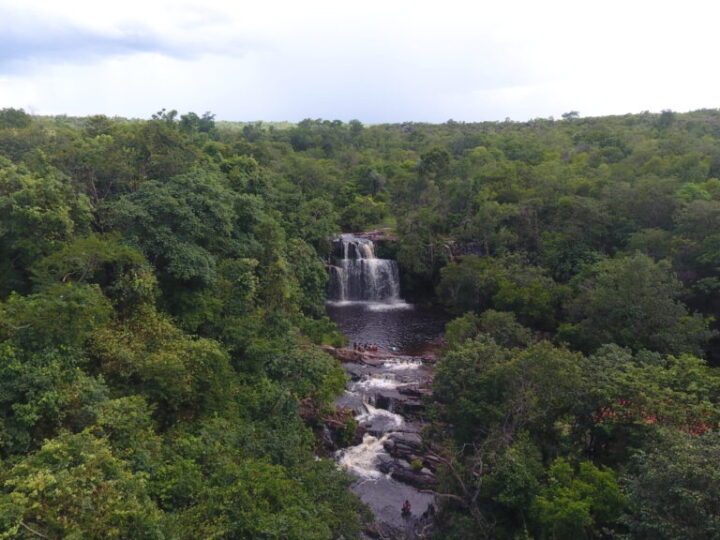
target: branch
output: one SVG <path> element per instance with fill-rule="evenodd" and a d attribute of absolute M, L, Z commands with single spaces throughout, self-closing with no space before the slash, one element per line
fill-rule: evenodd
<path fill-rule="evenodd" d="M 19 523 L 20 525 L 32 533 L 42 538 L 49 538 L 48 536 L 37 531 L 32 528 L 26 524 L 21 520 Z"/>
<path fill-rule="evenodd" d="M 452 499 L 460 503 L 467 508 L 468 504 L 466 500 L 459 496 L 454 494 L 448 493 L 443 493 L 428 489 L 419 489 L 418 491 L 421 493 L 425 493 L 440 497 Z"/>
<path fill-rule="evenodd" d="M 471 504 L 474 506 L 477 505 L 477 500 L 480 494 L 482 487 L 484 478 L 483 474 L 484 466 L 482 459 L 480 461 L 480 469 L 478 473 L 479 479 L 478 477 L 478 482 L 474 493 L 471 500 Z"/>

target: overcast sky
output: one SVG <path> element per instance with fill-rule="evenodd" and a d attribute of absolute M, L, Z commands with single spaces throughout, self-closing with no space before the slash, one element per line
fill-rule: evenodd
<path fill-rule="evenodd" d="M 550 117 L 575 109 L 585 116 L 671 109 L 678 111 L 720 107 L 720 76 L 717 26 L 720 4 L 711 0 L 672 2 L 636 0 L 515 0 L 476 1 L 334 0 L 184 0 L 0 0 L 0 107 L 21 107 L 36 114 L 103 115 L 146 118 L 163 107 L 184 113 L 212 111 L 221 120 L 297 121 L 305 118 L 358 119 L 366 123 L 413 121 L 474 121 Z"/>

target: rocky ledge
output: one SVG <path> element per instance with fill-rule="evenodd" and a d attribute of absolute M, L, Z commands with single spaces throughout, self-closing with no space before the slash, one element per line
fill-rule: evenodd
<path fill-rule="evenodd" d="M 434 473 L 436 462 L 426 455 L 426 451 L 419 433 L 404 433 L 400 432 L 391 434 L 384 443 L 384 448 L 388 454 L 383 456 L 378 467 L 382 472 L 389 474 L 395 479 L 420 489 L 429 489 L 435 486 L 436 480 Z"/>
<path fill-rule="evenodd" d="M 348 348 L 338 348 L 327 345 L 323 345 L 321 348 L 342 363 L 355 363 L 372 366 L 380 366 L 389 359 L 398 357 L 397 353 L 381 349 L 373 352 L 367 351 L 359 351 Z M 433 364 L 438 360 L 433 352 L 428 352 L 422 356 L 414 357 L 426 364 Z"/>

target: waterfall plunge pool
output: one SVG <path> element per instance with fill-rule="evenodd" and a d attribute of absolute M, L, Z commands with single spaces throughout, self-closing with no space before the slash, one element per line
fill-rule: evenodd
<path fill-rule="evenodd" d="M 338 325 L 339 329 L 348 339 L 350 346 L 354 343 L 373 343 L 384 349 L 399 352 L 406 355 L 420 355 L 439 335 L 449 318 L 439 307 L 408 304 L 403 302 L 398 306 L 394 303 L 348 301 L 342 302 L 331 301 L 326 303 L 326 313 Z"/>

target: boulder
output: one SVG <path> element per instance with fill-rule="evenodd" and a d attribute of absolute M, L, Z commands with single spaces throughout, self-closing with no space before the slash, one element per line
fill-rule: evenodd
<path fill-rule="evenodd" d="M 346 348 L 337 348 L 325 345 L 320 348 L 338 360 L 342 363 L 365 363 L 364 357 L 364 353 Z"/>
<path fill-rule="evenodd" d="M 391 473 L 391 477 L 396 480 L 410 485 L 419 489 L 428 489 L 434 487 L 437 481 L 434 475 L 426 469 L 423 469 L 419 471 L 414 470 L 412 467 L 396 467 Z"/>

